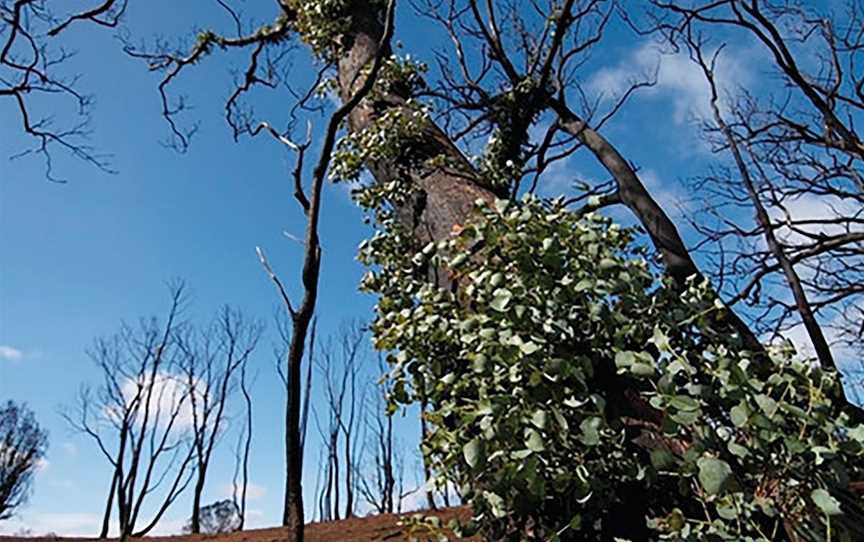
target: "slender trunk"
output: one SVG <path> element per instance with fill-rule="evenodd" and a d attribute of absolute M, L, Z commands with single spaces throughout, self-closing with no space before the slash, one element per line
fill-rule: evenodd
<path fill-rule="evenodd" d="M 192 504 L 192 512 L 190 529 L 192 534 L 196 534 L 200 533 L 200 519 L 201 499 L 204 487 L 207 465 L 199 463 L 198 468 L 196 482 L 193 493 Z"/>
<path fill-rule="evenodd" d="M 344 517 L 347 519 L 353 516 L 354 503 L 354 499 L 352 483 L 353 478 L 352 473 L 352 463 L 350 431 L 345 431 L 345 472 L 346 502 Z"/>
<path fill-rule="evenodd" d="M 333 512 L 333 518 L 338 521 L 340 519 L 340 483 L 339 476 L 340 470 L 339 466 L 340 464 L 338 456 L 338 431 L 335 435 L 337 436 L 332 440 L 333 460 L 333 468 L 334 476 L 333 480 L 334 494 L 334 499 L 332 508 Z"/>
<path fill-rule="evenodd" d="M 166 512 L 188 485 L 192 478 L 191 474 L 183 480 L 189 464 L 192 460 L 193 455 L 191 446 L 186 456 L 178 468 L 177 476 L 175 476 L 171 486 L 167 491 L 167 495 L 150 521 L 146 526 L 134 532 L 130 530 L 130 534 L 136 538 L 142 537 L 146 535 L 159 523 Z"/>
<path fill-rule="evenodd" d="M 307 370 L 305 378 L 305 388 L 300 425 L 301 470 L 302 468 L 303 452 L 305 449 L 305 445 L 308 423 L 308 419 L 311 395 L 312 381 L 312 372 L 314 360 L 314 352 L 317 324 L 317 318 L 314 318 L 311 324 L 309 343 L 309 349 L 307 359 Z"/>
<path fill-rule="evenodd" d="M 241 375 L 241 391 L 243 395 L 246 406 L 246 425 L 247 429 L 245 438 L 242 465 L 242 481 L 240 505 L 240 521 L 239 530 L 245 529 L 247 495 L 249 472 L 249 456 L 250 452 L 253 427 L 252 422 L 252 404 L 251 397 L 246 386 L 245 360 Z"/>
<path fill-rule="evenodd" d="M 387 427 L 385 453 L 385 466 L 384 470 L 385 480 L 385 499 L 386 511 L 393 514 L 394 508 L 394 502 L 395 480 L 393 465 L 393 426 L 392 417 L 387 415 Z"/>
<path fill-rule="evenodd" d="M 328 453 L 327 478 L 327 482 L 324 500 L 326 512 L 326 520 L 332 520 L 333 516 L 332 512 L 333 508 L 333 486 L 335 477 L 334 470 L 334 464 L 335 462 L 332 450 Z"/>
<path fill-rule="evenodd" d="M 617 199 L 634 214 L 646 231 L 663 260 L 667 274 L 672 277 L 678 287 L 683 289 L 689 277 L 702 275 L 685 245 L 675 225 L 659 204 L 652 197 L 630 164 L 613 145 L 559 100 L 550 100 L 549 105 L 559 117 L 559 122 L 565 132 L 575 137 L 587 147 L 616 181 L 617 189 Z M 734 311 L 729 308 L 726 312 L 731 324 L 748 350 L 757 353 L 764 353 L 764 347 L 746 323 L 741 320 Z"/>
<path fill-rule="evenodd" d="M 129 534 L 129 507 L 127 504 L 128 497 L 126 491 L 126 484 L 125 475 L 121 466 L 118 478 L 117 498 L 118 518 L 119 529 L 121 538 Z"/>
<path fill-rule="evenodd" d="M 714 117 L 729 146 L 731 152 L 748 194 L 754 206 L 756 219 L 763 232 L 767 246 L 781 268 L 794 297 L 797 309 L 822 367 L 837 369 L 828 343 L 813 311 L 797 273 L 778 240 L 769 215 L 761 201 L 754 182 L 734 135 L 724 120 L 717 103 L 717 95 L 714 91 L 711 102 Z"/>
<path fill-rule="evenodd" d="M 344 96 L 344 102 L 331 117 L 328 125 L 319 160 L 313 171 L 310 197 L 304 206 L 307 218 L 304 261 L 302 279 L 305 293 L 298 311 L 292 311 L 293 332 L 288 355 L 288 379 L 290 391 L 286 417 L 287 443 L 289 452 L 283 524 L 289 528 L 291 542 L 303 542 L 303 509 L 301 477 L 302 473 L 301 416 L 301 368 L 304 346 L 316 305 L 320 270 L 321 249 L 318 231 L 320 217 L 321 193 L 336 141 L 336 135 L 341 125 L 371 90 L 383 62 L 384 54 L 377 54 L 382 44 L 375 44 L 372 55 L 363 58 L 363 65 L 372 60 L 372 66 L 368 74 L 360 78 L 362 82 L 357 89 Z M 386 26 L 378 35 L 381 42 L 387 47 L 392 36 L 395 0 L 390 0 L 387 7 Z"/>
<path fill-rule="evenodd" d="M 306 289 L 303 305 L 310 307 L 305 311 L 301 309 L 293 318 L 293 332 L 289 348 L 287 377 L 288 385 L 288 397 L 286 403 L 286 487 L 283 517 L 283 526 L 288 527 L 293 536 L 291 542 L 303 542 L 303 532 L 304 518 L 302 488 L 302 451 L 300 433 L 301 401 L 301 365 L 306 338 L 315 303 L 317 299 L 318 273 L 320 265 L 320 250 L 318 246 L 317 233 L 313 236 L 311 247 L 313 253 L 304 266 L 304 285 Z"/>
<path fill-rule="evenodd" d="M 101 539 L 107 538 L 109 532 L 111 511 L 112 511 L 114 495 L 117 489 L 119 474 L 119 469 L 115 467 L 105 509 L 102 525 L 99 537 Z"/>

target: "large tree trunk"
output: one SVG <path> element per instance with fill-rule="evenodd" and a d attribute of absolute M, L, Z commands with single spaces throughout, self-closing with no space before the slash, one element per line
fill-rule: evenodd
<path fill-rule="evenodd" d="M 493 201 L 497 194 L 482 185 L 472 165 L 439 128 L 430 122 L 425 129 L 425 134 L 412 144 L 412 165 L 397 164 L 394 160 L 384 160 L 366 165 L 378 182 L 385 182 L 407 173 L 417 192 L 413 201 L 398 208 L 397 212 L 404 223 L 412 228 L 419 244 L 447 238 L 454 225 L 465 223 L 471 214 L 477 200 Z M 340 97 L 345 102 L 365 80 L 361 71 L 376 54 L 383 29 L 379 10 L 362 1 L 355 3 L 350 32 L 345 41 L 352 45 L 338 62 L 338 77 Z M 349 130 L 359 132 L 369 127 L 379 112 L 376 108 L 404 108 L 405 97 L 392 94 L 384 98 L 386 103 L 371 105 L 367 99 L 349 114 Z M 432 158 L 441 155 L 448 157 L 448 167 L 424 168 L 420 165 L 424 158 Z"/>

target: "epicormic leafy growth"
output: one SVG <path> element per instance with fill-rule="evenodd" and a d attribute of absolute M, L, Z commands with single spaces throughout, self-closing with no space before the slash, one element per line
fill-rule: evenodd
<path fill-rule="evenodd" d="M 499 201 L 494 207 L 478 202 L 478 220 L 455 229 L 452 239 L 429 245 L 415 255 L 396 221 L 385 221 L 384 229 L 361 248 L 361 259 L 375 269 L 364 278 L 364 289 L 380 295 L 374 329 L 378 348 L 390 351 L 395 403 L 411 403 L 422 392 L 431 407 L 428 417 L 434 429 L 423 446 L 442 477 L 459 485 L 474 509 L 476 524 L 490 540 L 579 540 L 625 538 L 773 540 L 794 532 L 804 540 L 862 539 L 861 503 L 846 489 L 850 480 L 862 476 L 864 432 L 841 408 L 842 390 L 838 376 L 799 359 L 786 348 L 771 352 L 769 378 L 732 335 L 716 333 L 711 327 L 722 308 L 706 283 L 694 283 L 681 295 L 653 275 L 640 247 L 633 247 L 631 232 L 594 213 L 581 217 L 565 209 L 561 202 L 546 204 L 530 198 L 518 204 Z M 430 267 L 449 274 L 458 288 L 446 290 L 427 280 Z"/>

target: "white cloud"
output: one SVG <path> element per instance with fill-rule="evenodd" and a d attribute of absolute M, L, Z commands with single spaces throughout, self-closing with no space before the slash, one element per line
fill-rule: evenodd
<path fill-rule="evenodd" d="M 247 501 L 254 501 L 263 498 L 267 493 L 266 487 L 250 482 L 247 484 Z M 222 485 L 222 493 L 224 497 L 231 498 L 235 490 L 232 483 Z M 238 486 L 237 491 L 239 497 L 240 489 Z"/>
<path fill-rule="evenodd" d="M 650 194 L 665 212 L 674 220 L 684 218 L 692 209 L 692 199 L 683 188 L 679 181 L 670 179 L 661 180 L 660 176 L 652 169 L 639 170 L 637 174 Z"/>
<path fill-rule="evenodd" d="M 38 536 L 52 533 L 62 536 L 94 536 L 98 534 L 102 519 L 98 514 L 75 512 L 24 512 L 20 517 L 16 517 L 6 522 L 0 523 L 0 533 L 11 534 L 23 530 L 29 531 Z"/>
<path fill-rule="evenodd" d="M 49 461 L 43 457 L 38 459 L 35 464 L 36 472 L 43 472 L 48 469 L 50 465 Z"/>
<path fill-rule="evenodd" d="M 174 428 L 180 430 L 190 428 L 193 423 L 192 407 L 186 396 L 186 383 L 177 375 L 164 372 L 159 372 L 154 376 L 152 386 L 150 382 L 151 377 L 149 374 L 139 379 L 128 378 L 123 384 L 121 389 L 127 405 L 131 405 L 138 395 L 142 405 L 136 421 L 141 424 L 146 413 L 143 405 L 147 400 L 148 388 L 152 387 L 149 403 L 149 409 L 148 424 L 156 422 L 163 427 L 168 424 L 176 410 L 176 418 L 174 422 Z M 106 409 L 105 415 L 109 418 L 116 417 L 117 413 Z"/>
<path fill-rule="evenodd" d="M 806 194 L 793 200 L 789 200 L 784 203 L 790 219 L 794 221 L 829 220 L 860 215 L 861 206 L 835 197 L 810 194 Z M 795 226 L 797 230 L 809 234 L 839 235 L 847 231 L 843 224 L 809 224 L 801 226 Z M 778 229 L 778 237 L 782 240 L 790 243 L 799 242 L 805 242 L 809 239 L 804 235 L 784 226 Z M 788 218 L 776 207 L 770 210 L 771 219 L 783 223 Z M 861 224 L 851 223 L 849 227 L 849 232 L 863 232 L 864 228 Z"/>
<path fill-rule="evenodd" d="M 0 360 L 15 361 L 19 361 L 23 359 L 24 355 L 22 351 L 13 347 L 6 345 L 0 345 Z"/>
<path fill-rule="evenodd" d="M 685 50 L 675 53 L 665 52 L 653 43 L 645 43 L 616 66 L 600 69 L 587 84 L 588 89 L 609 98 L 621 96 L 634 82 L 650 80 L 656 75 L 656 83 L 653 87 L 640 90 L 638 95 L 671 100 L 673 108 L 673 120 L 680 124 L 694 117 L 705 118 L 710 116 L 710 92 L 701 68 L 690 59 Z M 723 89 L 733 89 L 751 79 L 749 71 L 742 63 L 733 60 L 744 57 L 746 53 L 728 49 L 719 57 L 717 67 L 717 80 Z"/>
<path fill-rule="evenodd" d="M 31 536 L 44 536 L 50 534 L 66 537 L 95 537 L 100 532 L 103 518 L 100 514 L 84 512 L 37 512 L 25 510 L 19 515 L 7 521 L 0 523 L 0 535 L 13 535 L 19 532 L 27 532 Z M 181 518 L 163 518 L 148 535 L 155 536 L 175 535 L 181 533 L 188 520 Z M 109 536 L 116 536 L 119 529 L 117 521 L 112 519 L 110 523 Z M 141 525 L 145 524 L 150 519 L 140 520 Z"/>

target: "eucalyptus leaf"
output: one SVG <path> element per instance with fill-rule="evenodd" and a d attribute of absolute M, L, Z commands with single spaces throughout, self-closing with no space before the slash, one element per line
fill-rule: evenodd
<path fill-rule="evenodd" d="M 827 515 L 832 516 L 840 515 L 843 513 L 841 507 L 840 502 L 830 494 L 827 490 L 819 488 L 811 492 L 810 496 L 812 500 L 820 510 Z"/>
<path fill-rule="evenodd" d="M 475 438 L 466 443 L 463 448 L 463 455 L 466 462 L 470 467 L 474 468 L 479 464 L 481 455 L 482 444 L 480 440 Z"/>
<path fill-rule="evenodd" d="M 542 437 L 538 431 L 529 428 L 526 432 L 527 436 L 526 441 L 526 447 L 530 450 L 534 452 L 543 452 L 545 449 L 545 445 Z"/>
<path fill-rule="evenodd" d="M 505 289 L 499 289 L 495 291 L 493 299 L 490 303 L 490 307 L 497 311 L 501 312 L 506 311 L 512 299 L 512 294 L 509 290 Z"/>
<path fill-rule="evenodd" d="M 732 473 L 730 466 L 725 461 L 711 457 L 702 457 L 697 461 L 698 471 L 698 476 L 700 483 L 707 493 L 711 495 L 717 495 L 723 490 Z"/>

